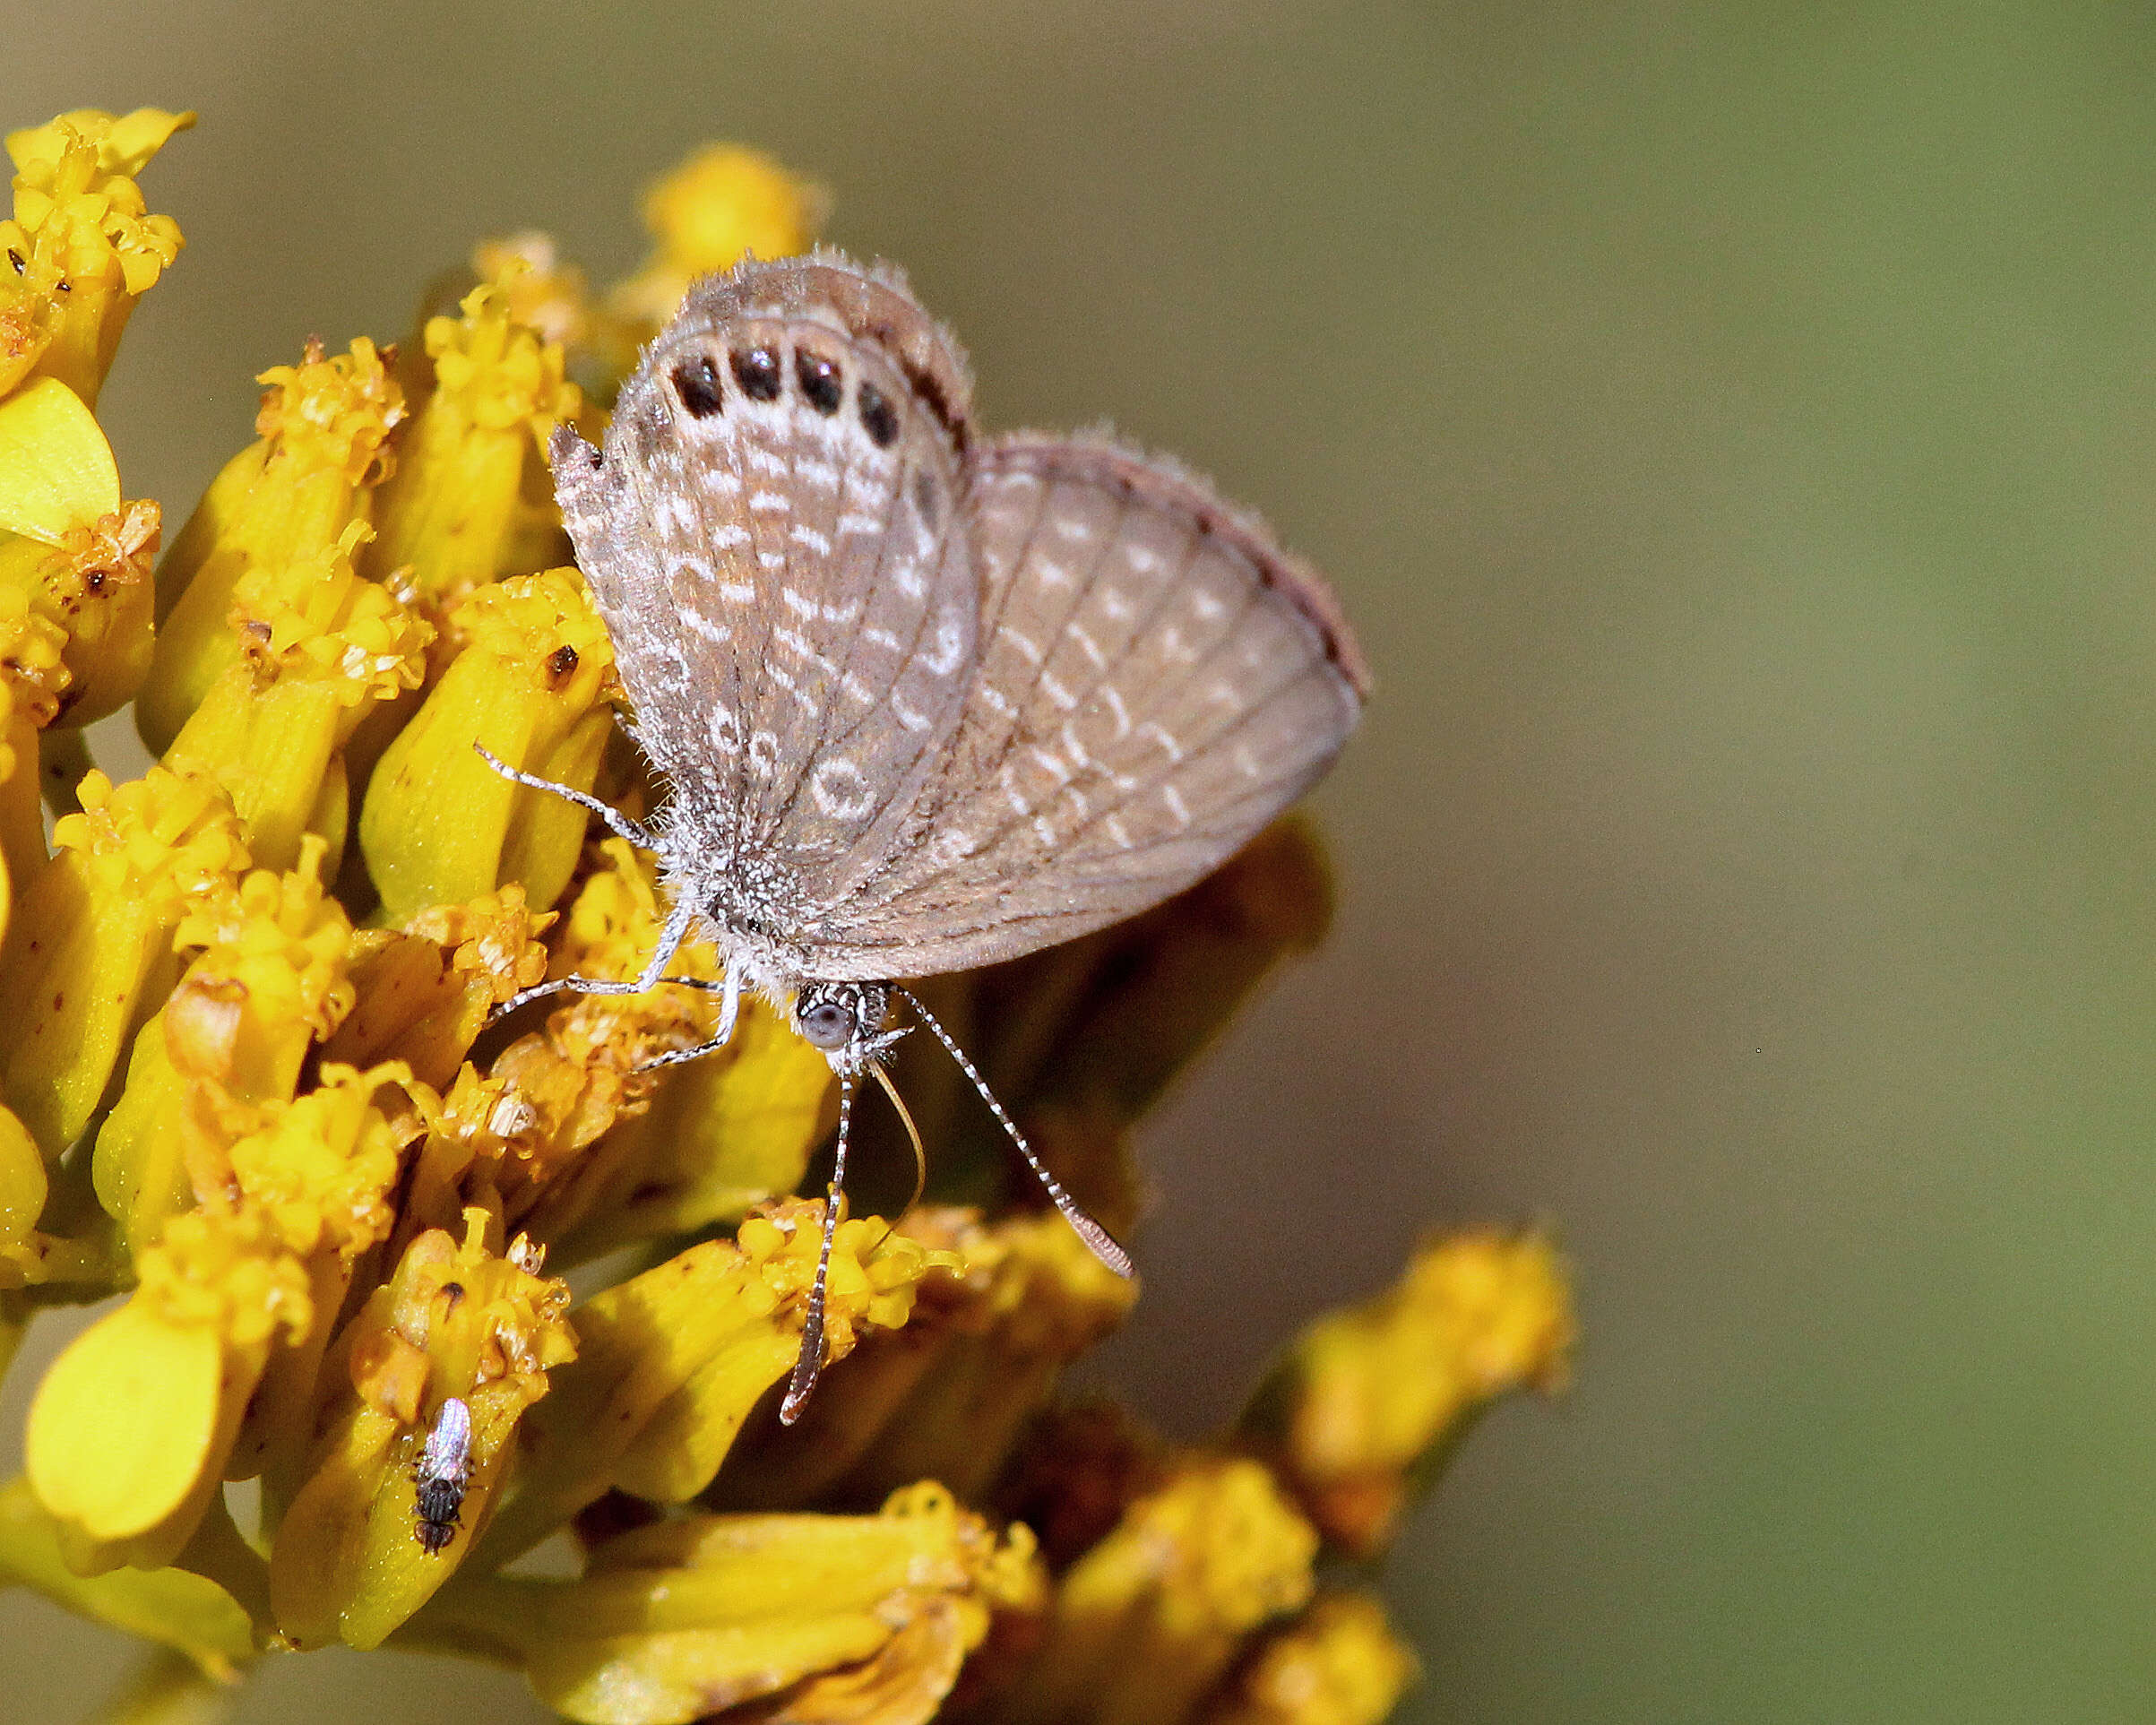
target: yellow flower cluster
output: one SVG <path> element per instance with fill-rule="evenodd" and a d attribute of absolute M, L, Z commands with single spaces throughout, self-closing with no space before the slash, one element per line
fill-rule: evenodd
<path fill-rule="evenodd" d="M 1121 1321 L 1134 1298 L 1022 1183 L 945 1069 L 899 1063 L 936 1154 L 937 1202 L 840 1222 L 829 1276 L 824 1386 L 789 1432 L 773 1405 L 801 1345 L 824 1207 L 795 1196 L 834 1119 L 830 1068 L 774 1014 L 753 1004 L 722 1053 L 661 1071 L 651 1060 L 709 1038 L 713 999 L 683 988 L 494 1019 L 505 1001 L 548 975 L 635 975 L 661 919 L 651 861 L 568 804 L 496 775 L 474 749 L 644 814 L 647 789 L 620 729 L 611 643 L 567 555 L 541 451 L 561 422 L 597 433 L 615 376 L 697 272 L 809 244 L 823 198 L 753 151 L 709 150 L 652 193 L 653 257 L 600 298 L 535 234 L 480 246 L 469 289 L 400 350 L 361 339 L 264 371 L 255 440 L 224 466 L 158 566 L 159 507 L 127 499 L 94 406 L 128 315 L 182 244 L 135 180 L 191 115 L 80 111 L 10 136 L 14 214 L 0 227 L 0 1362 L 47 1308 L 120 1297 L 63 1350 L 35 1392 L 22 1478 L 0 1488 L 0 1575 L 158 1648 L 125 1716 L 197 1718 L 264 1651 L 392 1644 L 510 1661 L 565 1717 L 599 1725 L 666 1725 L 708 1717 L 1027 1725 L 1376 1725 L 1413 1669 L 1375 1597 L 1315 1566 L 1377 1554 L 1461 1429 L 1491 1396 L 1560 1377 L 1571 1333 L 1562 1273 L 1547 1241 L 1483 1235 L 1430 1244 L 1392 1292 L 1319 1324 L 1289 1350 L 1239 1424 L 1207 1445 L 1172 1448 L 1108 1408 L 1057 1401 L 1063 1368 Z M 1077 1195 L 1114 1225 L 1134 1220 L 1131 1124 L 1267 969 L 1323 932 L 1328 889 L 1310 834 L 1289 821 L 1186 897 L 1118 929 L 930 991 Z M 91 766 L 80 728 L 129 703 L 156 764 L 118 784 Z M 716 953 L 690 942 L 680 973 L 715 978 Z"/>

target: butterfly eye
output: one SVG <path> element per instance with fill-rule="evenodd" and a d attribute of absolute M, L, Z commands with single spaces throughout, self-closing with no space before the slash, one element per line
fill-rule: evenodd
<path fill-rule="evenodd" d="M 829 1052 L 843 1048 L 852 1037 L 855 1028 L 854 1015 L 844 1006 L 828 1000 L 804 1006 L 798 1012 L 798 1022 L 801 1034 L 816 1048 Z"/>

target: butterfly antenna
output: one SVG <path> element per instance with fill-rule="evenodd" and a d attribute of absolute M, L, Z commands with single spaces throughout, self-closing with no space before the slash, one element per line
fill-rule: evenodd
<path fill-rule="evenodd" d="M 1075 1201 L 1048 1169 L 970 1060 L 936 1019 L 910 991 L 898 986 L 897 989 L 966 1075 L 1021 1153 L 1057 1210 L 1093 1253 L 1112 1272 L 1127 1279 L 1134 1274 L 1134 1266 L 1126 1250 Z"/>
<path fill-rule="evenodd" d="M 842 1080 L 834 1166 L 824 1207 L 819 1254 L 799 1354 L 780 1411 L 781 1424 L 793 1425 L 818 1380 L 824 1358 L 827 1274 L 842 1195 L 854 1090 L 852 1080 Z"/>

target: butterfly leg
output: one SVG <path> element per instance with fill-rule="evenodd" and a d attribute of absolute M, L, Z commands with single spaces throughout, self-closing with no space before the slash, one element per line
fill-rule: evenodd
<path fill-rule="evenodd" d="M 668 980 L 664 972 L 686 938 L 696 914 L 695 896 L 685 891 L 675 903 L 660 935 L 653 954 L 640 977 L 627 980 L 582 978 L 576 976 L 556 979 L 518 992 L 495 1012 L 497 1020 L 535 1000 L 565 990 L 601 996 L 631 996 L 645 993 Z"/>
<path fill-rule="evenodd" d="M 694 913 L 693 902 L 685 895 L 669 915 L 653 956 L 642 975 L 632 982 L 573 977 L 557 979 L 519 992 L 496 1011 L 496 1019 L 534 1000 L 570 990 L 589 994 L 623 996 L 643 993 L 668 979 L 662 973 L 686 938 Z M 579 789 L 513 768 L 475 741 L 474 749 L 495 772 L 517 784 L 554 793 L 596 815 L 612 832 L 641 849 L 656 850 L 660 843 L 655 834 L 599 798 Z M 731 985 L 718 1043 L 722 1044 L 730 1034 L 739 988 Z"/>
<path fill-rule="evenodd" d="M 695 1047 L 670 1051 L 642 1063 L 636 1070 L 642 1071 L 690 1061 L 722 1048 L 730 1041 L 737 1022 L 741 994 L 740 972 L 737 967 L 729 967 L 721 981 L 694 978 L 663 978 L 660 980 L 708 991 L 723 991 L 719 1022 L 711 1039 Z"/>
<path fill-rule="evenodd" d="M 625 815 L 602 800 L 584 791 L 513 768 L 475 741 L 473 749 L 497 773 L 516 784 L 556 794 L 598 816 L 613 832 L 642 849 L 658 849 L 657 838 L 641 824 Z"/>

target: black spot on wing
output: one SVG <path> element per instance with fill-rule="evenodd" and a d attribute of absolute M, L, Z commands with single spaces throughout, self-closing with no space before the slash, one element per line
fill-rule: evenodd
<path fill-rule="evenodd" d="M 768 345 L 758 345 L 733 351 L 729 357 L 733 374 L 744 394 L 754 401 L 767 402 L 777 399 L 781 388 L 780 360 L 777 352 Z"/>
<path fill-rule="evenodd" d="M 839 367 L 832 359 L 802 348 L 796 353 L 796 373 L 803 395 L 817 411 L 826 416 L 835 413 L 843 399 L 843 384 Z"/>
<path fill-rule="evenodd" d="M 702 420 L 722 411 L 721 381 L 716 364 L 710 356 L 701 354 L 677 363 L 668 375 L 680 401 L 692 417 Z"/>
<path fill-rule="evenodd" d="M 889 448 L 896 440 L 899 430 L 898 416 L 893 406 L 874 384 L 864 380 L 858 389 L 857 404 L 861 421 L 873 442 L 880 448 Z"/>

